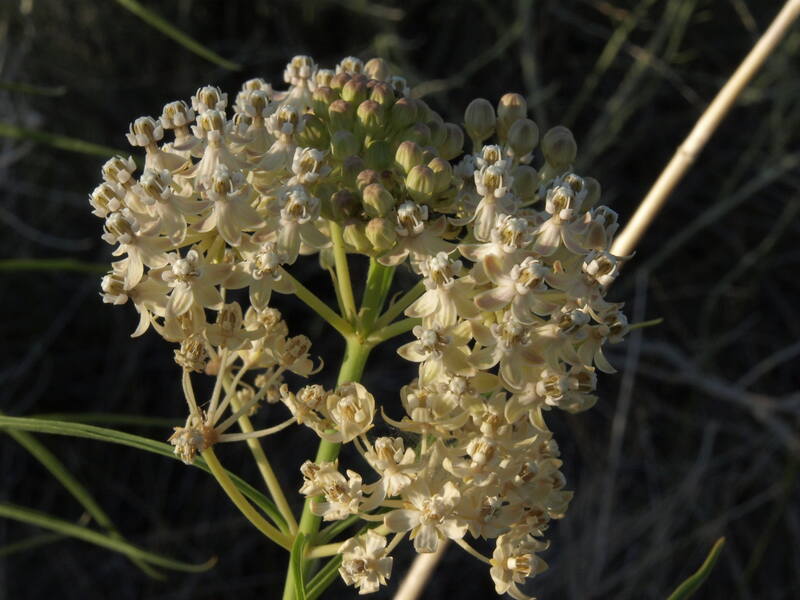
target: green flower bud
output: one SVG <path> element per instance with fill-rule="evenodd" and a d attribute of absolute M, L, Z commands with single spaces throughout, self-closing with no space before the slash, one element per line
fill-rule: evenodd
<path fill-rule="evenodd" d="M 535 168 L 528 165 L 518 165 L 513 169 L 512 174 L 513 179 L 512 186 L 512 190 L 518 197 L 524 201 L 532 200 L 536 195 L 540 182 L 539 175 Z"/>
<path fill-rule="evenodd" d="M 428 203 L 432 198 L 436 191 L 436 175 L 430 167 L 422 165 L 415 165 L 409 172 L 405 181 L 408 192 L 412 199 L 419 203 Z"/>
<path fill-rule="evenodd" d="M 373 218 L 367 224 L 365 230 L 365 235 L 373 247 L 375 252 L 382 253 L 394 247 L 397 239 L 397 233 L 395 228 L 391 222 L 387 219 L 381 218 Z"/>
<path fill-rule="evenodd" d="M 380 181 L 380 176 L 378 172 L 372 169 L 368 168 L 358 173 L 356 177 L 356 186 L 360 192 L 369 185 Z"/>
<path fill-rule="evenodd" d="M 375 182 L 370 184 L 363 188 L 362 197 L 363 210 L 369 217 L 384 217 L 395 205 L 395 200 L 389 191 L 380 183 Z"/>
<path fill-rule="evenodd" d="M 515 93 L 507 93 L 501 97 L 497 107 L 497 129 L 498 137 L 501 143 L 505 143 L 510 128 L 518 119 L 524 119 L 527 115 L 527 103 L 522 95 Z"/>
<path fill-rule="evenodd" d="M 585 187 L 587 191 L 587 195 L 583 205 L 583 209 L 588 209 L 596 205 L 600 199 L 602 190 L 599 181 L 591 177 L 584 177 L 583 179 Z"/>
<path fill-rule="evenodd" d="M 435 118 L 427 122 L 426 124 L 430 131 L 430 146 L 438 147 L 446 140 L 447 132 L 443 120 L 437 115 L 438 118 Z"/>
<path fill-rule="evenodd" d="M 330 83 L 330 87 L 335 90 L 340 91 L 343 87 L 352 77 L 352 75 L 343 71 L 339 73 L 335 74 Z"/>
<path fill-rule="evenodd" d="M 495 132 L 496 119 L 494 108 L 488 100 L 481 98 L 476 98 L 468 106 L 465 112 L 465 128 L 472 141 L 476 149 L 479 149 L 483 142 L 490 137 Z"/>
<path fill-rule="evenodd" d="M 384 133 L 386 125 L 386 120 L 383 108 L 375 100 L 365 100 L 358 105 L 357 112 L 357 119 L 360 126 L 366 134 L 374 137 Z"/>
<path fill-rule="evenodd" d="M 359 173 L 360 173 L 366 168 L 363 159 L 358 155 L 352 155 L 343 160 L 341 173 L 345 187 L 356 188 L 356 179 Z"/>
<path fill-rule="evenodd" d="M 357 252 L 364 254 L 369 254 L 372 250 L 372 244 L 366 236 L 364 231 L 365 227 L 362 223 L 350 223 L 345 226 L 343 232 L 343 238 L 346 243 L 355 248 Z"/>
<path fill-rule="evenodd" d="M 338 222 L 343 222 L 349 219 L 356 218 L 359 214 L 361 210 L 361 204 L 357 195 L 349 190 L 339 190 L 330 197 L 330 202 L 331 212 L 333 219 Z"/>
<path fill-rule="evenodd" d="M 382 82 L 378 82 L 371 88 L 370 99 L 376 102 L 384 108 L 388 110 L 395 102 L 396 97 L 392 88 L 388 83 Z"/>
<path fill-rule="evenodd" d="M 440 155 L 446 160 L 451 160 L 457 157 L 463 153 L 464 134 L 462 128 L 453 123 L 445 123 L 446 136 L 444 141 L 437 149 Z"/>
<path fill-rule="evenodd" d="M 375 57 L 366 62 L 364 66 L 364 73 L 373 80 L 383 81 L 387 80 L 390 74 L 389 66 L 387 64 L 383 59 Z"/>
<path fill-rule="evenodd" d="M 407 141 L 407 140 L 415 142 L 421 146 L 429 146 L 430 144 L 431 133 L 429 127 L 423 123 L 417 122 L 404 130 L 395 137 L 399 141 Z"/>
<path fill-rule="evenodd" d="M 428 106 L 427 103 L 420 99 L 414 99 L 413 101 L 415 105 L 417 113 L 416 114 L 416 121 L 424 123 L 430 121 L 440 116 Z"/>
<path fill-rule="evenodd" d="M 405 173 L 409 173 L 413 167 L 422 163 L 423 159 L 423 152 L 421 147 L 412 141 L 404 141 L 399 145 L 395 154 L 395 162 L 402 168 Z"/>
<path fill-rule="evenodd" d="M 310 147 L 322 150 L 327 148 L 330 142 L 330 137 L 327 128 L 319 117 L 314 114 L 307 113 L 301 117 L 305 125 L 295 134 L 294 139 L 298 146 L 303 147 Z"/>
<path fill-rule="evenodd" d="M 327 119 L 329 106 L 336 100 L 340 98 L 337 92 L 329 87 L 318 87 L 313 91 L 312 104 L 313 110 L 316 115 L 324 119 Z"/>
<path fill-rule="evenodd" d="M 331 138 L 331 155 L 337 160 L 342 161 L 351 156 L 358 153 L 360 149 L 360 141 L 354 136 L 352 132 L 344 130 L 339 130 L 334 133 Z"/>
<path fill-rule="evenodd" d="M 390 111 L 389 122 L 393 131 L 401 131 L 405 129 L 415 122 L 417 110 L 413 100 L 408 98 L 403 97 L 398 99 L 393 105 Z"/>
<path fill-rule="evenodd" d="M 368 167 L 374 169 L 381 171 L 391 168 L 394 161 L 394 157 L 392 151 L 391 146 L 387 141 L 381 140 L 376 140 L 369 144 L 364 153 L 364 160 Z"/>
<path fill-rule="evenodd" d="M 332 131 L 343 130 L 352 130 L 355 122 L 355 109 L 354 105 L 344 100 L 340 99 L 335 101 L 328 107 L 328 112 L 330 123 L 330 128 Z"/>
<path fill-rule="evenodd" d="M 515 158 L 519 159 L 531 153 L 538 143 L 539 139 L 539 129 L 535 122 L 526 118 L 516 120 L 508 131 L 508 144 L 512 151 Z"/>
<path fill-rule="evenodd" d="M 434 174 L 435 178 L 435 194 L 440 194 L 449 188 L 452 183 L 453 175 L 452 167 L 449 162 L 439 157 L 437 157 L 428 162 L 428 166 Z"/>
<path fill-rule="evenodd" d="M 556 126 L 549 130 L 544 136 L 542 140 L 542 150 L 546 162 L 558 169 L 564 169 L 573 163 L 577 154 L 577 145 L 573 136 L 570 130 L 563 126 Z"/>
<path fill-rule="evenodd" d="M 365 81 L 357 77 L 353 77 L 342 87 L 341 94 L 342 99 L 351 103 L 356 106 L 367 99 L 369 90 L 368 89 Z"/>

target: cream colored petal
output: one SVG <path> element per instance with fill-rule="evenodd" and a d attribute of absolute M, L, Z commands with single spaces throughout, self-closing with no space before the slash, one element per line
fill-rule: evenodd
<path fill-rule="evenodd" d="M 390 531 L 397 532 L 405 532 L 418 526 L 420 522 L 420 514 L 418 511 L 406 509 L 397 509 L 386 514 L 384 518 L 384 524 Z"/>

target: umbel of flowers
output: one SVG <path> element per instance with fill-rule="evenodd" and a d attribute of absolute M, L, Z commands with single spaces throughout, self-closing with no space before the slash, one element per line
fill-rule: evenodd
<path fill-rule="evenodd" d="M 264 475 L 284 520 L 272 537 L 288 549 L 304 533 L 301 560 L 336 554 L 342 579 L 363 593 L 374 592 L 392 574 L 391 552 L 407 534 L 417 553 L 433 553 L 447 537 L 487 564 L 498 593 L 527 599 L 518 586 L 547 567 L 540 557 L 550 520 L 563 517 L 572 494 L 566 490 L 557 446 L 543 416 L 553 407 L 575 413 L 593 406 L 597 371 L 614 372 L 603 354 L 603 343 L 619 341 L 628 327 L 620 305 L 603 299 L 621 264 L 608 250 L 617 227 L 617 214 L 600 204 L 600 184 L 571 170 L 578 149 L 570 131 L 559 125 L 541 135 L 519 94 L 505 94 L 496 106 L 477 98 L 466 109 L 463 125 L 445 122 L 379 59 L 344 58 L 334 69 L 320 69 L 310 57 L 297 56 L 285 67 L 286 92 L 260 79 L 248 80 L 234 99 L 213 86 L 201 87 L 190 100 L 167 103 L 160 117 L 139 117 L 130 126 L 128 142 L 145 153 L 141 170 L 132 158 L 114 157 L 102 167 L 103 181 L 90 196 L 93 213 L 104 221 L 103 239 L 114 247 L 115 261 L 101 283 L 105 303 L 132 303 L 140 316 L 134 337 L 152 328 L 175 347 L 189 414 L 170 439 L 179 458 L 190 464 L 201 452 L 211 465 L 213 444 L 245 440 L 267 458 L 256 439 L 296 424 L 312 429 L 322 440 L 317 460 L 301 465 L 306 508 L 298 524 L 270 470 Z M 292 391 L 282 380 L 287 372 L 309 377 L 317 371 L 306 336 L 294 336 L 272 303 L 273 294 L 296 294 L 347 339 L 348 354 L 335 390 L 312 384 Z M 418 376 L 389 398 L 376 398 L 358 381 L 371 347 L 410 330 L 414 338 L 398 348 L 401 359 L 418 364 Z M 296 260 L 315 253 L 333 278 L 339 306 L 330 308 L 291 274 Z M 347 266 L 353 255 L 369 256 L 370 269 L 362 306 L 356 307 Z M 420 282 L 382 312 L 396 267 L 418 274 Z M 321 544 L 320 520 L 354 523 L 346 540 Z M 193 372 L 216 377 L 212 395 L 203 403 L 194 398 Z M 343 471 L 336 458 L 340 444 L 352 444 L 364 460 Z M 248 419 L 267 403 L 272 426 L 255 430 Z M 375 437 L 370 430 L 378 418 L 397 430 L 396 436 Z M 246 290 L 246 306 L 228 300 L 229 290 Z"/>

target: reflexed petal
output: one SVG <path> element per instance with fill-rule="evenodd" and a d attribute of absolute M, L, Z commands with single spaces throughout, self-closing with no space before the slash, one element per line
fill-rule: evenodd
<path fill-rule="evenodd" d="M 422 318 L 432 315 L 439 308 L 439 296 L 436 290 L 427 290 L 424 294 L 405 310 L 405 315 L 414 318 Z"/>
<path fill-rule="evenodd" d="M 419 553 L 431 553 L 436 552 L 439 542 L 438 531 L 433 525 L 427 524 L 422 524 L 416 531 L 416 536 L 414 540 L 414 548 Z"/>
<path fill-rule="evenodd" d="M 195 300 L 198 304 L 206 308 L 219 309 L 223 303 L 222 297 L 218 289 L 210 285 L 195 284 L 192 289 Z"/>
<path fill-rule="evenodd" d="M 483 292 L 477 295 L 474 300 L 475 305 L 483 311 L 490 312 L 498 311 L 504 308 L 514 297 L 514 289 L 510 286 L 504 286 Z"/>
<path fill-rule="evenodd" d="M 418 511 L 406 509 L 399 509 L 387 513 L 384 518 L 384 523 L 387 528 L 394 532 L 403 532 L 415 528 L 420 522 L 420 514 Z"/>

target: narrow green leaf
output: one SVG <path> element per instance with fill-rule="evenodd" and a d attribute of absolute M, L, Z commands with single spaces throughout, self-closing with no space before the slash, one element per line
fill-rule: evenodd
<path fill-rule="evenodd" d="M 182 424 L 182 419 L 163 417 L 152 417 L 134 414 L 104 413 L 82 412 L 78 413 L 42 413 L 30 416 L 31 418 L 57 420 L 89 424 L 117 425 L 126 426 L 155 427 L 174 427 Z"/>
<path fill-rule="evenodd" d="M 630 324 L 629 331 L 642 328 L 646 328 L 655 326 L 659 325 L 664 322 L 663 316 L 658 318 L 646 321 Z"/>
<path fill-rule="evenodd" d="M 105 528 L 111 538 L 124 541 L 124 537 L 119 532 L 108 515 L 99 505 L 88 491 L 68 470 L 61 461 L 29 433 L 17 430 L 6 430 L 6 433 L 21 445 L 51 473 L 84 508 L 100 527 Z M 148 576 L 158 579 L 164 578 L 160 573 L 138 558 L 132 558 L 133 562 Z"/>
<path fill-rule="evenodd" d="M 34 549 L 65 539 L 66 536 L 50 533 L 44 533 L 31 536 L 21 540 L 6 545 L 0 548 L 0 558 L 4 558 L 11 555 L 21 552 Z"/>
<path fill-rule="evenodd" d="M 201 564 L 193 564 L 179 561 L 144 550 L 131 544 L 102 533 L 65 521 L 26 507 L 17 506 L 9 503 L 0 503 L 0 516 L 44 528 L 61 534 L 79 539 L 123 554 L 132 559 L 137 558 L 167 569 L 188 572 L 201 572 L 209 569 L 217 562 L 215 557 Z"/>
<path fill-rule="evenodd" d="M 56 97 L 63 96 L 67 91 L 66 86 L 42 86 L 17 82 L 5 81 L 0 81 L 0 90 L 34 95 Z"/>
<path fill-rule="evenodd" d="M 330 559 L 311 580 L 308 584 L 307 600 L 316 600 L 334 581 L 338 574 L 338 569 L 342 561 L 342 555 L 337 555 Z"/>
<path fill-rule="evenodd" d="M 108 157 L 119 155 L 128 156 L 129 152 L 116 149 L 96 144 L 79 139 L 21 127 L 5 122 L 0 122 L 0 137 L 5 137 L 24 140 L 29 140 L 48 145 L 52 147 L 73 152 Z"/>
<path fill-rule="evenodd" d="M 230 70 L 241 70 L 241 66 L 220 56 L 207 48 L 170 23 L 165 19 L 149 9 L 143 6 L 136 0 L 115 0 L 119 4 L 157 30 L 171 38 L 191 52 L 217 65 Z"/>
<path fill-rule="evenodd" d="M 68 258 L 61 259 L 0 259 L 0 271 L 72 271 L 90 273 L 106 273 L 109 269 L 109 265 L 94 263 L 89 263 Z"/>
<path fill-rule="evenodd" d="M 144 437 L 120 431 L 90 425 L 45 419 L 41 419 L 0 415 L 0 428 L 7 428 L 48 434 L 61 435 L 84 438 L 123 445 L 165 456 L 177 460 L 171 445 Z M 281 531 L 288 533 L 288 527 L 272 501 L 249 484 L 233 473 L 228 474 L 238 489 L 270 518 Z M 210 473 L 208 466 L 199 456 L 192 465 Z"/>
<path fill-rule="evenodd" d="M 315 545 L 322 545 L 328 543 L 341 533 L 362 520 L 358 515 L 352 515 L 342 520 L 335 522 L 321 530 L 317 535 L 315 539 Z"/>
<path fill-rule="evenodd" d="M 699 569 L 693 574 L 681 583 L 668 598 L 668 600 L 684 600 L 690 598 L 700 587 L 709 575 L 715 564 L 724 545 L 725 541 L 725 537 L 720 537 L 714 544 L 705 560 Z"/>
<path fill-rule="evenodd" d="M 305 549 L 307 541 L 306 535 L 302 532 L 298 532 L 291 550 L 289 565 L 290 576 L 292 577 L 296 600 L 307 600 L 306 595 L 306 588 L 304 579 L 303 568 Z"/>

